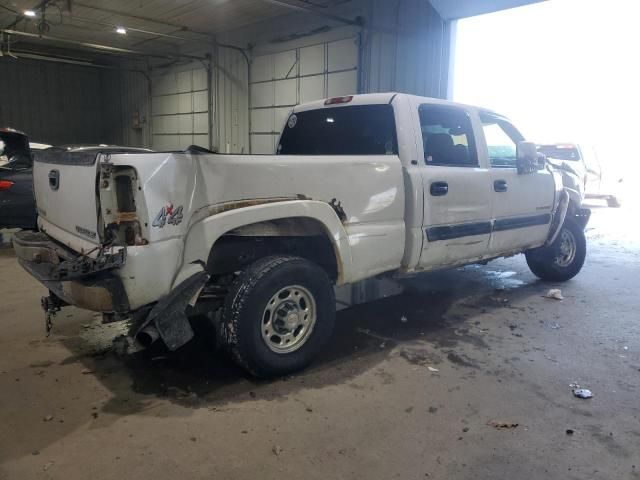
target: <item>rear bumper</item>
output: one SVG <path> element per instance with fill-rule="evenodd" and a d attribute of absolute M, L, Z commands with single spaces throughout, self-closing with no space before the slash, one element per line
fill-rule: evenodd
<path fill-rule="evenodd" d="M 66 281 L 54 280 L 53 275 L 54 269 L 62 261 L 76 259 L 78 255 L 56 243 L 44 233 L 23 231 L 16 233 L 13 239 L 14 250 L 21 266 L 47 288 L 66 303 L 85 309 L 98 312 L 111 312 L 126 313 L 130 310 L 128 298 L 121 279 L 111 271 L 104 271 L 96 273 L 89 273 L 81 277 L 76 277 L 72 280 Z"/>

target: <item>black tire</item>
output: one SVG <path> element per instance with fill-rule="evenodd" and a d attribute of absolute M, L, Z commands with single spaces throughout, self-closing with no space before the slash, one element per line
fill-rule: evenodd
<path fill-rule="evenodd" d="M 580 271 L 584 263 L 586 255 L 586 241 L 584 230 L 572 219 L 568 218 L 565 221 L 558 236 L 552 245 L 530 250 L 525 253 L 528 266 L 533 273 L 542 280 L 558 282 L 564 282 L 576 276 Z M 563 238 L 565 233 L 571 236 L 575 242 L 575 254 L 572 260 L 567 263 L 562 262 L 558 263 L 558 258 L 563 256 L 561 249 Z"/>
<path fill-rule="evenodd" d="M 261 377 L 272 377 L 284 375 L 300 370 L 308 366 L 328 341 L 333 331 L 335 320 L 335 300 L 333 287 L 325 271 L 317 265 L 305 259 L 291 256 L 271 256 L 259 260 L 247 267 L 234 282 L 225 300 L 220 326 L 221 342 L 231 353 L 236 362 L 254 376 Z M 263 335 L 265 309 L 277 293 L 291 286 L 299 286 L 306 290 L 305 294 L 311 295 L 315 310 L 315 322 L 306 335 L 304 340 L 294 352 L 274 352 Z"/>
<path fill-rule="evenodd" d="M 607 198 L 607 203 L 608 207 L 615 208 L 620 208 L 621 206 L 621 199 L 615 196 L 611 196 Z"/>

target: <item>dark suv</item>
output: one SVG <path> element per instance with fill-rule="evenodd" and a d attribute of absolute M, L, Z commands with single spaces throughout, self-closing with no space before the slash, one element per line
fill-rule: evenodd
<path fill-rule="evenodd" d="M 27 135 L 22 132 L 8 128 L 0 128 L 0 228 L 15 228 L 32 229 L 36 228 L 37 216 L 34 204 L 32 177 L 33 150 L 48 148 L 50 145 L 36 144 L 30 145 Z"/>

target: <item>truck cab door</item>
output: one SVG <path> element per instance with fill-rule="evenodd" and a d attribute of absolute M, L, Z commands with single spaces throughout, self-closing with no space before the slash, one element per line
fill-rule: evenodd
<path fill-rule="evenodd" d="M 418 159 L 422 173 L 424 202 L 423 229 L 423 245 L 418 269 L 429 270 L 466 263 L 471 260 L 481 258 L 486 252 L 490 238 L 492 205 L 490 172 L 480 161 L 477 153 L 476 140 L 479 128 L 478 122 L 473 120 L 472 113 L 462 107 L 432 103 L 421 103 L 416 99 L 412 109 L 417 118 L 413 123 L 418 129 L 418 149 L 424 156 Z"/>
<path fill-rule="evenodd" d="M 556 192 L 555 180 L 552 173 L 546 167 L 527 173 L 519 172 L 517 166 L 517 144 L 524 139 L 515 127 L 505 118 L 492 113 L 481 112 L 480 116 L 483 132 L 481 155 L 486 155 L 491 166 L 491 192 L 493 199 L 493 229 L 488 250 L 494 255 L 507 254 L 533 247 L 539 246 L 545 242 L 549 232 Z"/>

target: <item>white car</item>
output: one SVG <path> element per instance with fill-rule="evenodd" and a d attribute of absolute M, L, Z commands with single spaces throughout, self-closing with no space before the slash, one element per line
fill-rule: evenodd
<path fill-rule="evenodd" d="M 586 194 L 586 198 L 603 199 L 607 201 L 608 206 L 616 208 L 621 207 L 625 194 L 625 183 L 623 174 L 615 167 L 611 166 L 604 168 L 598 159 L 595 157 L 588 160 L 586 165 L 587 169 Z"/>
<path fill-rule="evenodd" d="M 550 165 L 559 171 L 563 179 L 563 184 L 566 189 L 578 204 L 581 204 L 585 197 L 585 189 L 587 182 L 587 167 L 580 145 L 573 143 L 556 143 L 552 144 L 538 145 L 538 151 L 544 155 Z"/>
<path fill-rule="evenodd" d="M 259 377 L 285 374 L 307 366 L 331 336 L 335 317 L 334 287 L 381 275 L 407 274 L 454 267 L 524 253 L 531 270 L 542 279 L 564 282 L 579 273 L 586 255 L 584 229 L 589 214 L 569 199 L 559 174 L 540 162 L 535 144 L 527 142 L 507 118 L 484 109 L 404 94 L 387 93 L 339 97 L 296 106 L 287 119 L 276 155 L 223 155 L 192 147 L 183 152 L 124 153 L 68 152 L 49 148 L 35 160 L 34 179 L 40 231 L 17 234 L 13 243 L 21 265 L 48 288 L 51 295 L 43 300 L 47 320 L 66 304 L 104 313 L 105 320 L 131 318 L 134 325 L 131 337 L 146 345 L 159 339 L 172 351 L 187 343 L 194 334 L 188 317 L 208 318 L 215 326 L 219 343 L 246 369 Z"/>

